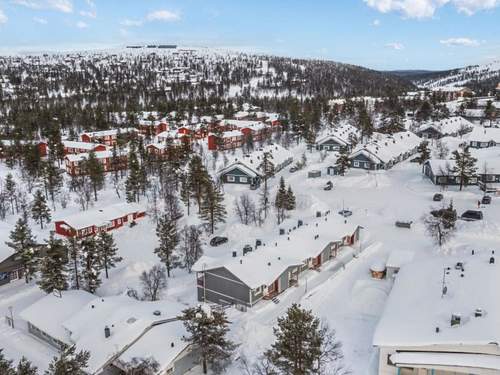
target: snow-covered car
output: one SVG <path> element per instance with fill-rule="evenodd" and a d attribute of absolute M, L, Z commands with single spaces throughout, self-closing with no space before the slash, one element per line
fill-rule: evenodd
<path fill-rule="evenodd" d="M 443 194 L 439 193 L 435 193 L 433 197 L 433 201 L 438 202 L 442 201 L 444 197 Z"/>
<path fill-rule="evenodd" d="M 483 197 L 481 201 L 481 203 L 486 205 L 491 204 L 492 199 L 491 196 L 487 195 L 483 196 Z"/>
<path fill-rule="evenodd" d="M 328 191 L 332 190 L 333 188 L 333 183 L 330 181 L 328 181 L 324 187 L 323 190 Z"/>
<path fill-rule="evenodd" d="M 481 220 L 483 219 L 483 215 L 482 211 L 468 210 L 461 215 L 461 219 L 465 221 L 476 221 Z"/>
<path fill-rule="evenodd" d="M 228 238 L 227 237 L 223 237 L 217 236 L 210 240 L 210 245 L 214 247 L 218 246 L 227 242 L 228 242 Z"/>
<path fill-rule="evenodd" d="M 290 168 L 289 171 L 290 173 L 294 173 L 298 171 L 298 168 L 295 166 L 294 166 Z"/>
<path fill-rule="evenodd" d="M 352 215 L 352 211 L 348 210 L 344 210 L 346 209 L 342 210 L 338 212 L 339 214 L 340 215 L 344 217 L 348 217 Z"/>

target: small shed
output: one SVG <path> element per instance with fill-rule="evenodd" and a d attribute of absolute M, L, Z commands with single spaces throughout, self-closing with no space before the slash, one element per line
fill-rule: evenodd
<path fill-rule="evenodd" d="M 308 178 L 317 178 L 321 177 L 321 171 L 319 170 L 312 170 L 308 172 Z"/>
<path fill-rule="evenodd" d="M 410 251 L 402 250 L 396 250 L 392 251 L 387 260 L 386 264 L 386 268 L 387 278 L 394 278 L 399 271 L 402 266 L 412 261 L 414 257 L 414 252 Z"/>

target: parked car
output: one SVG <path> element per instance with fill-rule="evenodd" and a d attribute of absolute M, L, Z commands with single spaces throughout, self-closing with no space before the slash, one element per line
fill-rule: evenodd
<path fill-rule="evenodd" d="M 323 189 L 323 190 L 328 191 L 332 190 L 333 188 L 333 183 L 330 181 L 328 181 Z"/>
<path fill-rule="evenodd" d="M 487 195 L 483 196 L 483 197 L 481 201 L 481 203 L 487 205 L 487 204 L 491 204 L 492 199 L 491 196 Z"/>
<path fill-rule="evenodd" d="M 468 210 L 461 215 L 461 219 L 465 221 L 476 221 L 481 220 L 483 219 L 483 215 L 482 211 Z"/>
<path fill-rule="evenodd" d="M 218 236 L 214 237 L 210 240 L 210 245 L 215 247 L 225 243 L 228 242 L 228 238 L 227 237 L 223 237 Z"/>
<path fill-rule="evenodd" d="M 243 254 L 246 255 L 248 253 L 253 251 L 253 250 L 252 246 L 247 244 L 247 246 L 246 244 L 243 248 Z"/>
<path fill-rule="evenodd" d="M 294 166 L 290 168 L 289 171 L 290 173 L 294 173 L 298 171 L 298 168 L 295 166 Z"/>
<path fill-rule="evenodd" d="M 344 217 L 348 217 L 352 215 L 352 211 L 344 209 L 338 212 L 339 214 L 340 215 Z"/>
<path fill-rule="evenodd" d="M 443 194 L 439 193 L 435 193 L 433 197 L 433 201 L 438 202 L 442 201 L 444 198 Z"/>

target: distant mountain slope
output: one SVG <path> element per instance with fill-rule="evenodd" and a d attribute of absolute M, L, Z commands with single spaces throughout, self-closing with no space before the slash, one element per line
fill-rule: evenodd
<path fill-rule="evenodd" d="M 500 59 L 486 64 L 470 66 L 464 68 L 453 70 L 446 72 L 441 72 L 434 77 L 427 77 L 423 76 L 419 78 L 413 79 L 413 81 L 417 86 L 430 89 L 439 87 L 452 86 L 466 86 L 479 93 L 490 91 L 495 88 L 500 79 Z"/>

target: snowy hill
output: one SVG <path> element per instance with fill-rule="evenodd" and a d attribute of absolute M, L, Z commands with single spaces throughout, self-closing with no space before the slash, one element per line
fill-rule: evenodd
<path fill-rule="evenodd" d="M 414 83 L 420 87 L 431 89 L 441 87 L 454 87 L 467 86 L 473 89 L 478 86 L 485 84 L 489 86 L 491 84 L 494 88 L 500 80 L 500 59 L 489 63 L 478 65 L 469 66 L 464 68 L 443 72 L 439 74 L 434 73 L 433 76 L 428 77 L 424 76 L 414 81 Z"/>

